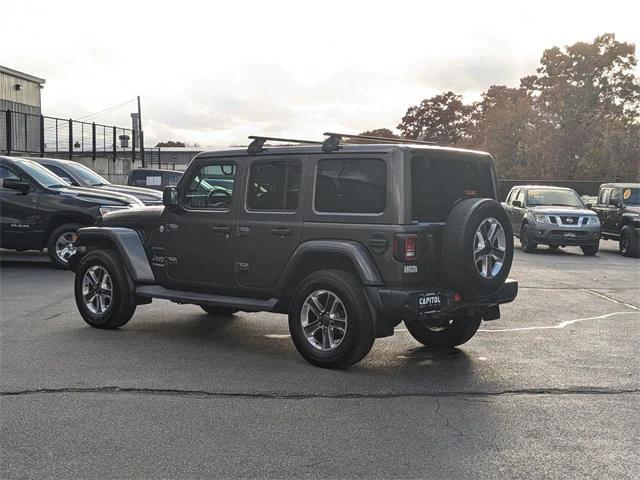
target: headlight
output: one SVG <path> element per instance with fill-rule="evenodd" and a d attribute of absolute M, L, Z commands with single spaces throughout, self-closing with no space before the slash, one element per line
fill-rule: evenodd
<path fill-rule="evenodd" d="M 598 216 L 589 216 L 588 219 L 587 225 L 600 225 L 600 221 Z"/>
<path fill-rule="evenodd" d="M 535 218 L 536 222 L 541 223 L 550 224 L 552 223 L 548 215 L 536 215 Z"/>
<path fill-rule="evenodd" d="M 120 210 L 130 208 L 130 206 L 101 206 L 99 209 L 101 217 L 110 212 L 111 212 Z"/>

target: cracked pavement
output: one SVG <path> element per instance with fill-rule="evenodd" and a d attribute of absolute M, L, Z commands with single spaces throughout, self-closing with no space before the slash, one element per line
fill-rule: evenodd
<path fill-rule="evenodd" d="M 576 248 L 527 255 L 517 248 L 512 277 L 521 282 L 518 300 L 502 308 L 503 319 L 484 323 L 475 338 L 457 350 L 434 351 L 418 346 L 401 324 L 393 337 L 378 339 L 370 355 L 353 369 L 337 372 L 318 369 L 301 360 L 287 336 L 286 317 L 270 314 L 239 314 L 232 318 L 212 319 L 195 307 L 160 301 L 139 308 L 131 322 L 118 331 L 99 331 L 86 326 L 76 311 L 72 288 L 73 274 L 52 269 L 43 254 L 0 252 L 0 477 L 5 478 L 396 478 L 637 478 L 639 468 L 640 405 L 640 261 L 618 256 L 614 242 L 601 242 L 601 252 L 596 258 L 583 257 Z"/>

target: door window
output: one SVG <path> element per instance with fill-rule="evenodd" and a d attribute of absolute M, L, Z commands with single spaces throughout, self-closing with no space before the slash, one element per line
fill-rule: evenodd
<path fill-rule="evenodd" d="M 180 199 L 182 206 L 188 209 L 201 209 L 226 210 L 230 208 L 233 195 L 236 171 L 236 164 L 227 161 L 223 161 L 200 166 L 195 169 L 184 184 Z"/>
<path fill-rule="evenodd" d="M 274 162 L 256 162 L 252 164 L 247 195 L 247 207 L 252 210 L 281 211 L 293 211 L 297 210 L 300 193 L 301 166 L 299 162 L 282 161 Z"/>
<path fill-rule="evenodd" d="M 613 206 L 617 206 L 618 202 L 620 198 L 620 190 L 616 188 L 611 191 L 610 199 L 609 201 L 609 205 Z"/>
<path fill-rule="evenodd" d="M 520 201 L 522 207 L 523 206 L 524 206 L 525 191 L 524 189 L 520 189 L 515 199 L 516 200 Z"/>
<path fill-rule="evenodd" d="M 608 204 L 610 192 L 610 189 L 602 189 L 599 196 L 598 203 L 598 204 L 603 205 L 604 205 Z"/>
<path fill-rule="evenodd" d="M 386 163 L 380 159 L 325 159 L 319 161 L 317 170 L 314 205 L 317 212 L 337 213 L 375 214 L 382 213 L 386 207 L 386 190 L 387 182 Z"/>

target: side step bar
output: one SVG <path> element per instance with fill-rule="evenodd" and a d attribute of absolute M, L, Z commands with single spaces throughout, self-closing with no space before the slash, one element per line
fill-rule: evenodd
<path fill-rule="evenodd" d="M 167 289 L 158 285 L 145 285 L 136 287 L 136 295 L 143 297 L 165 299 L 178 303 L 186 304 L 209 305 L 234 308 L 245 311 L 272 311 L 278 302 L 278 298 L 264 299 L 258 299 L 235 297 L 193 292 L 180 291 Z"/>

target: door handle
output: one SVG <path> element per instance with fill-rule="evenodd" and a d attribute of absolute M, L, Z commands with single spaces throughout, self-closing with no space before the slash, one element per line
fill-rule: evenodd
<path fill-rule="evenodd" d="M 250 232 L 250 228 L 249 227 L 239 226 L 238 229 L 237 236 L 240 237 L 248 237 Z"/>
<path fill-rule="evenodd" d="M 215 226 L 211 227 L 211 230 L 218 233 L 229 233 L 231 229 L 230 228 L 229 226 Z"/>
<path fill-rule="evenodd" d="M 270 230 L 271 234 L 278 236 L 284 237 L 285 236 L 289 236 L 293 233 L 291 229 L 282 227 L 277 227 Z"/>

